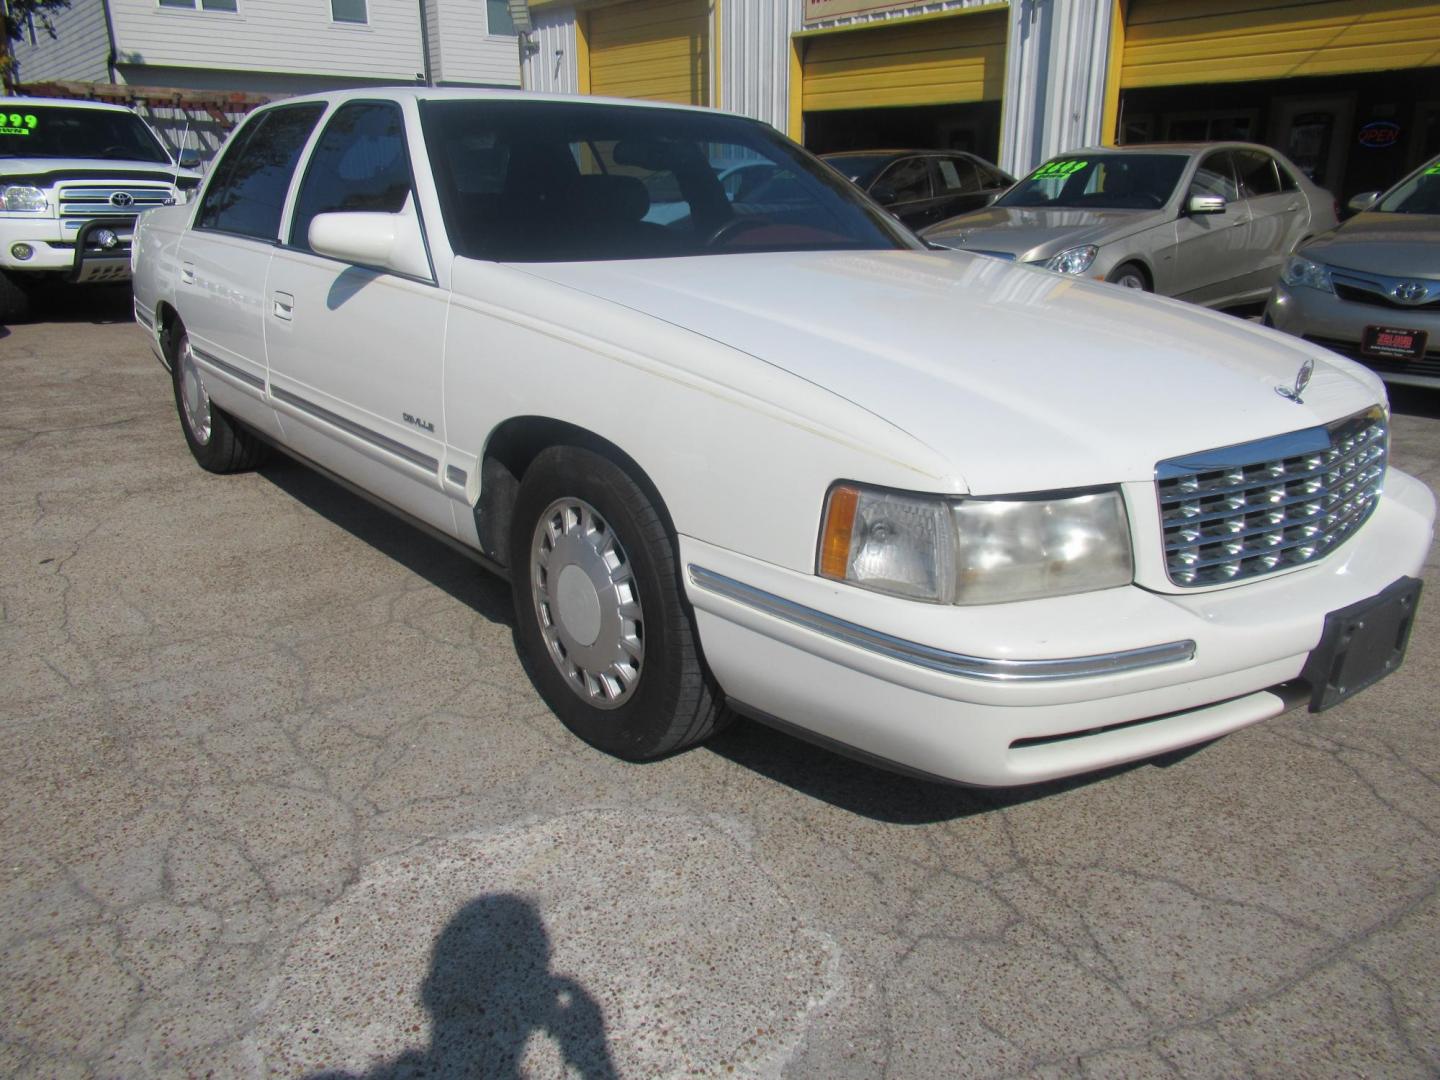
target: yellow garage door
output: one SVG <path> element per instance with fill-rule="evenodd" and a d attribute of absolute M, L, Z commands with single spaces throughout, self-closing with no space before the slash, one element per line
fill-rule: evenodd
<path fill-rule="evenodd" d="M 1435 0 L 1133 0 L 1126 15 L 1121 77 L 1122 89 L 1226 81 L 1254 81 L 1300 76 L 1344 74 L 1402 68 L 1440 66 L 1440 3 Z"/>
<path fill-rule="evenodd" d="M 1003 91 L 1006 28 L 1006 13 L 998 11 L 919 21 L 890 28 L 836 31 L 804 40 L 803 69 L 803 110 L 810 111 L 965 103 L 1001 99 Z"/>
<path fill-rule="evenodd" d="M 589 93 L 600 95 L 653 99 L 692 105 L 709 104 L 709 18 L 706 0 L 638 0 L 590 10 L 586 35 L 589 54 Z"/>

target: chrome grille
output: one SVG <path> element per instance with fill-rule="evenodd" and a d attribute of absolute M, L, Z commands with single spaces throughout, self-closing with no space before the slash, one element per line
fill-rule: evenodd
<path fill-rule="evenodd" d="M 1156 473 L 1167 571 L 1170 581 L 1182 587 L 1202 587 L 1254 577 L 1318 560 L 1354 533 L 1373 511 L 1382 488 L 1387 462 L 1388 431 L 1384 412 L 1377 407 L 1337 422 L 1274 438 L 1194 454 L 1158 463 Z"/>
<path fill-rule="evenodd" d="M 101 182 L 61 186 L 58 195 L 59 214 L 63 218 L 82 218 L 135 216 L 145 210 L 168 204 L 174 200 L 169 186 L 120 185 Z M 117 205 L 110 200 L 118 194 L 131 200 L 124 205 Z"/>

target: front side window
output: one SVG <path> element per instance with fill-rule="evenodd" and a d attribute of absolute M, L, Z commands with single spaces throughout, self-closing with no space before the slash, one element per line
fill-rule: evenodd
<path fill-rule="evenodd" d="M 442 100 L 421 103 L 422 126 L 451 244 L 460 255 L 489 260 L 527 262 L 655 258 L 753 251 L 902 249 L 915 245 L 888 216 L 869 206 L 845 180 L 765 125 L 741 117 L 644 107 L 581 103 Z M 756 173 L 757 187 L 743 199 L 736 169 Z"/>
<path fill-rule="evenodd" d="M 1191 195 L 1219 195 L 1230 203 L 1239 199 L 1239 191 L 1234 174 L 1231 151 L 1219 151 L 1208 155 L 1201 161 L 1192 180 L 1191 187 Z"/>
<path fill-rule="evenodd" d="M 1157 209 L 1169 202 L 1188 160 L 1180 154 L 1100 153 L 1077 157 L 1056 158 L 1046 163 L 996 201 L 996 206 L 1063 208 L 1128 209 Z"/>
<path fill-rule="evenodd" d="M 316 214 L 347 211 L 396 213 L 402 210 L 412 191 L 412 181 L 404 134 L 403 119 L 399 107 L 392 103 L 356 102 L 341 106 L 327 124 L 312 153 L 298 193 L 289 239 L 292 246 L 309 250 L 309 226 Z"/>
<path fill-rule="evenodd" d="M 897 162 L 890 166 L 873 185 L 872 192 L 878 194 L 883 191 L 889 193 L 888 201 L 895 203 L 911 202 L 931 197 L 931 183 L 927 161 L 922 158 L 908 158 Z"/>
<path fill-rule="evenodd" d="M 1378 202 L 1374 209 L 1380 212 L 1440 215 L 1440 158 L 1436 158 L 1418 172 L 1397 185 Z"/>
<path fill-rule="evenodd" d="M 270 109 L 255 116 L 235 138 L 217 164 L 198 211 L 195 227 L 273 241 L 277 240 L 285 199 L 302 149 L 325 107 L 318 102 Z"/>
<path fill-rule="evenodd" d="M 137 116 L 129 112 L 61 106 L 41 106 L 18 99 L 0 102 L 0 158 L 99 158 L 169 164 L 171 159 L 147 125 Z"/>
<path fill-rule="evenodd" d="M 366 0 L 331 0 L 332 21 L 340 23 L 357 24 L 367 24 L 368 18 Z"/>

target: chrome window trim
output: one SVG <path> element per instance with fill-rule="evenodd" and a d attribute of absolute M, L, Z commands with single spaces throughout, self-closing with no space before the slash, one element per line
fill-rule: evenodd
<path fill-rule="evenodd" d="M 439 460 L 412 449 L 400 442 L 339 415 L 283 388 L 271 385 L 271 393 L 274 398 L 287 404 L 411 464 L 435 473 L 439 467 Z"/>
<path fill-rule="evenodd" d="M 266 388 L 264 379 L 225 361 L 196 347 L 191 343 L 191 350 L 196 359 L 207 365 L 262 391 Z"/>
<path fill-rule="evenodd" d="M 1193 639 L 1081 657 L 1042 659 L 993 659 L 946 651 L 873 630 L 767 592 L 692 563 L 687 566 L 691 581 L 697 587 L 846 644 L 880 655 L 942 674 L 994 682 L 1032 682 L 1100 677 L 1192 660 L 1197 647 Z"/>

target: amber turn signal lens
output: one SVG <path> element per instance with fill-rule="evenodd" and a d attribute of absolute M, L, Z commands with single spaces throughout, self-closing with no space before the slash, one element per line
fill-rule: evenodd
<path fill-rule="evenodd" d="M 819 572 L 821 576 L 836 580 L 845 580 L 853 530 L 860 494 L 859 490 L 853 487 L 840 485 L 831 490 L 827 503 L 821 539 Z"/>

